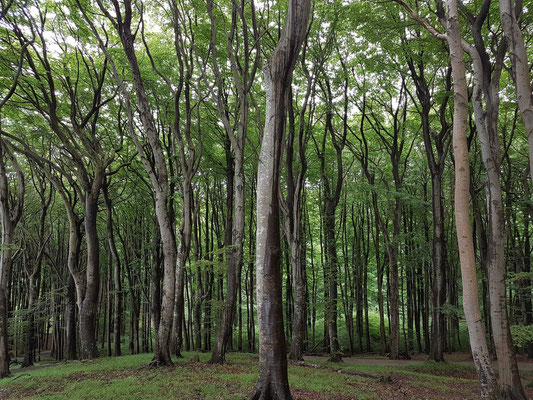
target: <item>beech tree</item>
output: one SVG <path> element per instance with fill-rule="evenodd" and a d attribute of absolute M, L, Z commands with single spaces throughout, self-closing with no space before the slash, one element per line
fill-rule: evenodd
<path fill-rule="evenodd" d="M 279 203 L 278 199 L 280 175 L 282 143 L 285 132 L 287 96 L 294 68 L 307 31 L 310 9 L 310 0 L 290 0 L 285 25 L 273 53 L 263 68 L 266 97 L 265 127 L 263 133 L 258 168 L 257 195 L 257 213 L 256 256 L 259 335 L 260 374 L 256 389 L 252 399 L 292 399 L 288 384 L 286 348 L 283 325 L 282 300 L 280 225 Z"/>
<path fill-rule="evenodd" d="M 286 355 L 297 363 L 316 353 L 338 360 L 359 353 L 379 352 L 392 358 L 427 357 L 440 363 L 449 353 L 472 351 L 483 397 L 523 399 L 529 392 L 518 375 L 517 356 L 533 355 L 532 325 L 530 164 L 527 119 L 519 104 L 520 36 L 528 44 L 530 15 L 520 12 L 521 3 L 499 6 L 495 1 L 418 3 L 407 0 L 379 3 L 294 0 L 285 3 L 246 0 L 94 1 L 0 0 L 0 174 L 4 243 L 1 250 L 0 311 L 0 375 L 7 375 L 10 361 L 24 367 L 43 361 L 153 353 L 151 367 L 172 365 L 172 353 L 194 363 L 205 361 L 210 351 L 212 364 L 254 359 L 234 352 L 256 352 L 259 334 L 259 377 L 253 398 L 290 398 Z"/>

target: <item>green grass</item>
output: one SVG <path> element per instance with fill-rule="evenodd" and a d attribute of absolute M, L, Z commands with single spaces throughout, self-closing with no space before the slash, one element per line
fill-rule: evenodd
<path fill-rule="evenodd" d="M 221 400 L 246 399 L 253 391 L 258 375 L 258 355 L 232 353 L 228 355 L 228 363 L 224 365 L 207 365 L 210 354 L 199 354 L 201 362 L 191 362 L 192 353 L 184 353 L 184 358 L 175 360 L 175 366 L 168 368 L 150 369 L 146 367 L 152 358 L 152 354 L 130 355 L 114 358 L 103 358 L 88 362 L 68 362 L 26 370 L 14 370 L 12 376 L 0 381 L 0 398 L 59 399 L 79 400 L 84 399 L 112 400 L 159 399 L 177 398 L 182 399 L 206 399 Z M 313 368 L 296 365 L 289 365 L 289 381 L 295 399 L 345 400 L 350 399 L 383 399 L 398 385 L 411 387 L 410 398 L 438 398 L 444 394 L 457 397 L 456 385 L 464 385 L 460 393 L 469 390 L 476 394 L 476 383 L 471 379 L 462 379 L 459 375 L 472 372 L 468 367 L 449 364 L 435 366 L 429 363 L 403 367 L 344 363 L 336 364 L 318 361 L 326 368 Z M 395 383 L 384 383 L 376 379 L 351 375 L 337 371 L 343 369 L 382 375 L 393 375 Z"/>

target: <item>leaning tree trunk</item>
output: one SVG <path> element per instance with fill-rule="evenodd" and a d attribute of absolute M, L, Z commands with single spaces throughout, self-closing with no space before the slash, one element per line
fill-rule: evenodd
<path fill-rule="evenodd" d="M 273 54 L 264 67 L 264 73 L 266 96 L 266 106 L 265 123 L 258 168 L 257 197 L 257 233 L 256 237 L 257 295 L 258 304 L 260 373 L 253 399 L 276 399 L 280 400 L 291 399 L 288 382 L 286 349 L 283 320 L 279 204 L 278 198 L 282 144 L 285 125 L 287 92 L 301 45 L 306 35 L 310 9 L 310 0 L 290 0 L 286 24 Z"/>
<path fill-rule="evenodd" d="M 170 353 L 171 333 L 174 308 L 175 292 L 176 247 L 175 238 L 168 208 L 169 175 L 165 157 L 143 81 L 134 45 L 135 35 L 131 30 L 131 26 L 133 9 L 131 0 L 123 1 L 125 11 L 121 13 L 121 6 L 118 0 L 111 0 L 120 23 L 113 25 L 119 35 L 124 53 L 130 66 L 133 88 L 137 99 L 137 111 L 153 157 L 150 163 L 146 156 L 146 148 L 142 146 L 134 127 L 134 110 L 130 100 L 130 92 L 126 87 L 107 49 L 94 24 L 85 11 L 81 9 L 85 20 L 98 40 L 100 48 L 105 54 L 111 66 L 113 75 L 120 89 L 127 114 L 128 130 L 141 157 L 141 161 L 150 179 L 155 196 L 155 213 L 160 231 L 163 260 L 163 276 L 161 288 L 161 310 L 154 353 L 153 366 L 172 364 Z M 101 0 L 97 0 L 98 6 L 108 19 L 115 21 L 114 17 L 109 14 L 108 9 Z"/>
<path fill-rule="evenodd" d="M 449 46 L 454 84 L 453 146 L 455 161 L 455 216 L 463 289 L 463 305 L 469 333 L 471 349 L 475 365 L 481 384 L 481 397 L 486 398 L 496 398 L 499 392 L 497 382 L 491 364 L 479 304 L 476 268 L 469 208 L 470 172 L 468 148 L 466 138 L 468 110 L 468 95 L 465 66 L 461 39 L 461 30 L 457 8 L 457 0 L 446 0 L 447 14 L 446 18 L 447 40 Z"/>

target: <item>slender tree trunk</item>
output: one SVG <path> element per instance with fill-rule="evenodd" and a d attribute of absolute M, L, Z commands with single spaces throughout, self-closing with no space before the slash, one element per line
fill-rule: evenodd
<path fill-rule="evenodd" d="M 2 228 L 1 237 L 2 250 L 0 253 L 0 379 L 10 375 L 9 364 L 9 346 L 8 329 L 9 295 L 13 250 L 13 237 L 15 228 L 20 219 L 22 213 L 24 197 L 24 176 L 20 168 L 16 159 L 3 140 L 0 138 L 0 216 Z M 8 176 L 6 169 L 6 159 L 9 158 L 16 173 L 18 195 L 15 205 L 10 202 L 12 194 L 10 194 Z"/>
<path fill-rule="evenodd" d="M 514 80 L 518 105 L 527 134 L 529 147 L 529 172 L 530 178 L 533 182 L 533 103 L 531 81 L 530 69 L 526 47 L 523 34 L 518 21 L 522 11 L 522 1 L 513 2 L 513 0 L 499 0 L 499 8 L 503 31 L 509 47 L 509 51 L 512 67 L 512 76 Z"/>
<path fill-rule="evenodd" d="M 113 311 L 113 332 L 114 356 L 121 356 L 120 335 L 122 323 L 122 295 L 121 272 L 121 264 L 116 245 L 113 228 L 112 203 L 108 191 L 108 184 L 106 183 L 103 187 L 103 193 L 107 214 L 107 231 L 109 247 L 112 256 L 113 264 L 113 288 L 114 292 Z"/>
<path fill-rule="evenodd" d="M 471 349 L 475 365 L 481 384 L 481 398 L 497 398 L 499 393 L 498 384 L 492 368 L 485 336 L 485 329 L 483 325 L 478 299 L 478 293 L 477 278 L 469 209 L 470 169 L 466 136 L 468 109 L 468 96 L 465 65 L 461 40 L 462 40 L 461 30 L 457 8 L 457 0 L 446 0 L 446 38 L 449 46 L 453 76 L 454 98 L 453 143 L 455 162 L 455 219 L 463 287 L 463 305 L 469 333 Z"/>
<path fill-rule="evenodd" d="M 65 309 L 65 316 L 64 314 L 66 337 L 65 343 L 66 359 L 69 360 L 73 360 L 77 359 L 76 323 L 76 292 L 74 280 L 71 274 L 69 272 L 67 287 L 67 297 Z"/>

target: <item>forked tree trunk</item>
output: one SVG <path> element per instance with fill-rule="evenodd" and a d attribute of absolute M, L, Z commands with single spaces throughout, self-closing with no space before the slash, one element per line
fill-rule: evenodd
<path fill-rule="evenodd" d="M 527 134 L 529 147 L 529 165 L 530 179 L 533 180 L 533 102 L 529 63 L 524 38 L 518 22 L 518 18 L 522 11 L 521 1 L 516 2 L 521 6 L 517 9 L 517 4 L 513 4 L 513 0 L 499 0 L 499 7 L 501 20 L 504 34 L 508 44 L 518 105 Z"/>
<path fill-rule="evenodd" d="M 457 8 L 457 0 L 446 0 L 446 37 L 449 47 L 453 75 L 454 99 L 453 146 L 455 161 L 455 218 L 463 288 L 463 305 L 469 333 L 472 354 L 481 385 L 481 398 L 498 398 L 498 385 L 491 364 L 479 305 L 477 279 L 472 232 L 470 224 L 469 199 L 470 181 L 470 172 L 468 148 L 466 138 L 468 111 L 468 95 L 465 66 L 462 46 L 461 30 Z"/>
<path fill-rule="evenodd" d="M 505 269 L 505 246 L 506 242 L 503 199 L 500 181 L 500 147 L 498 134 L 499 88 L 500 75 L 503 64 L 503 51 L 500 51 L 493 66 L 489 63 L 488 55 L 483 45 L 479 24 L 474 25 L 478 27 L 473 29 L 474 40 L 478 39 L 475 47 L 471 46 L 465 47 L 473 60 L 474 84 L 472 99 L 477 131 L 480 143 L 482 159 L 486 172 L 486 198 L 488 218 L 488 256 L 487 260 L 491 323 L 495 349 L 498 360 L 498 382 L 504 398 L 513 399 L 525 399 L 511 337 L 506 302 Z"/>
<path fill-rule="evenodd" d="M 288 382 L 286 349 L 283 320 L 279 204 L 278 198 L 282 144 L 285 125 L 288 87 L 291 83 L 292 75 L 301 45 L 306 35 L 310 9 L 310 0 L 290 0 L 286 23 L 274 52 L 264 67 L 264 73 L 266 96 L 266 106 L 265 123 L 258 168 L 257 197 L 257 233 L 256 237 L 257 295 L 258 304 L 260 373 L 253 399 L 275 399 L 280 400 L 291 399 Z"/>

